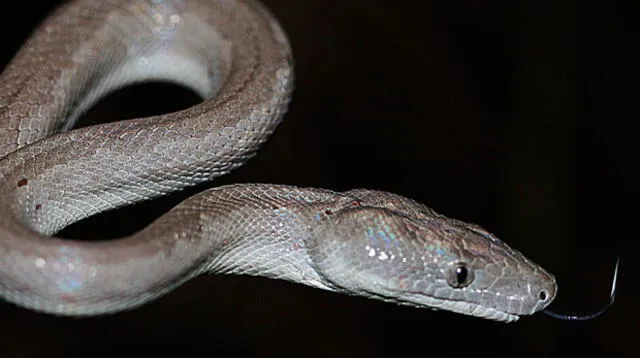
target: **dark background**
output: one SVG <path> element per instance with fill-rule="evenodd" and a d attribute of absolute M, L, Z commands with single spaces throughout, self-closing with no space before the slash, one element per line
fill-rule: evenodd
<path fill-rule="evenodd" d="M 266 1 L 289 34 L 296 61 L 297 89 L 288 116 L 259 154 L 242 168 L 212 185 L 241 182 L 283 183 L 343 190 L 359 186 L 396 192 L 425 203 L 444 214 L 484 226 L 556 275 L 561 291 L 552 307 L 559 312 L 595 310 L 606 302 L 615 258 L 622 257 L 618 302 L 602 317 L 588 322 L 562 322 L 539 314 L 508 325 L 447 313 L 396 306 L 362 298 L 346 297 L 293 284 L 258 278 L 209 276 L 196 279 L 166 296 L 135 311 L 91 319 L 69 319 L 37 314 L 0 301 L 0 357 L 83 356 L 149 356 L 163 353 L 184 356 L 312 357 L 497 356 L 543 357 L 585 353 L 597 356 L 635 356 L 640 302 L 634 250 L 637 239 L 637 136 L 632 125 L 632 77 L 638 65 L 631 62 L 630 9 L 614 1 L 474 1 L 276 0 Z M 190 92 L 170 85 L 148 85 L 121 91 L 97 105 L 88 117 L 112 120 L 175 110 L 198 101 Z M 87 227 L 109 238 L 137 230 L 181 199 L 177 195 L 88 220 L 63 233 L 67 237 L 87 237 Z M 3 43 L 0 62 L 6 64 L 33 28 L 58 2 L 3 2 L 0 9 L 5 21 L 0 23 Z"/>

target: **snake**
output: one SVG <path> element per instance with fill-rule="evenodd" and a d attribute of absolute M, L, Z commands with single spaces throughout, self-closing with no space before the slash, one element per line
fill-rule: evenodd
<path fill-rule="evenodd" d="M 480 226 L 447 217 L 412 199 L 380 190 L 356 189 L 342 192 L 288 185 L 259 183 L 232 184 L 211 188 L 186 199 L 134 235 L 111 240 L 71 240 L 54 236 L 64 227 L 98 213 L 154 198 L 217 178 L 244 164 L 272 134 L 287 111 L 294 88 L 294 65 L 290 41 L 274 15 L 259 1 L 246 0 L 72 0 L 53 11 L 34 32 L 3 71 L 0 80 L 0 298 L 22 308 L 59 316 L 93 316 L 133 309 L 158 298 L 198 275 L 211 274 L 251 275 L 284 280 L 347 295 L 362 296 L 396 304 L 446 311 L 508 323 L 545 309 L 556 297 L 557 285 L 554 276 Z M 191 107 L 170 113 L 74 128 L 79 117 L 100 99 L 121 88 L 146 81 L 161 81 L 189 88 L 203 99 Z"/>

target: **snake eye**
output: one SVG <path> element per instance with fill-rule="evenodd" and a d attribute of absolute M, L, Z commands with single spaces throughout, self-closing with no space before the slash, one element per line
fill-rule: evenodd
<path fill-rule="evenodd" d="M 452 267 L 447 277 L 447 281 L 450 286 L 454 288 L 462 288 L 467 286 L 474 280 L 473 271 L 469 269 L 465 263 L 461 262 L 456 262 Z"/>

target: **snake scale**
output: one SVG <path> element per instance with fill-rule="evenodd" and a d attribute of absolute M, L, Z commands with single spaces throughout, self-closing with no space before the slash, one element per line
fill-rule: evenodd
<path fill-rule="evenodd" d="M 50 314 L 86 316 L 129 310 L 158 297 L 194 277 L 206 273 L 255 275 L 287 280 L 326 290 L 509 322 L 544 309 L 555 298 L 557 287 L 553 276 L 480 227 L 443 216 L 417 202 L 391 193 L 362 189 L 344 192 L 270 184 L 236 184 L 211 189 L 189 198 L 133 236 L 107 241 L 75 241 L 51 237 L 65 226 L 92 215 L 159 196 L 218 177 L 242 165 L 273 132 L 286 111 L 293 88 L 293 61 L 287 37 L 274 17 L 259 2 L 247 0 L 74 0 L 59 8 L 33 33 L 0 77 L 0 297 L 19 306 Z M 118 88 L 147 80 L 160 80 L 186 86 L 202 96 L 203 102 L 178 112 L 73 129 L 74 122 L 95 102 Z"/>

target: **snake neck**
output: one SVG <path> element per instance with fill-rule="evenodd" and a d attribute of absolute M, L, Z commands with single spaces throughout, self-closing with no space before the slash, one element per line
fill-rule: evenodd
<path fill-rule="evenodd" d="M 199 212 L 205 225 L 201 228 L 203 236 L 211 239 L 213 259 L 203 265 L 202 271 L 208 273 L 232 274 L 257 276 L 285 280 L 331 291 L 344 291 L 336 286 L 319 271 L 309 253 L 317 242 L 316 231 L 320 222 L 326 219 L 326 213 L 352 200 L 349 196 L 327 190 L 275 185 L 249 184 L 238 184 L 210 190 L 194 197 L 176 209 L 186 211 L 185 216 L 192 216 L 194 211 Z"/>

